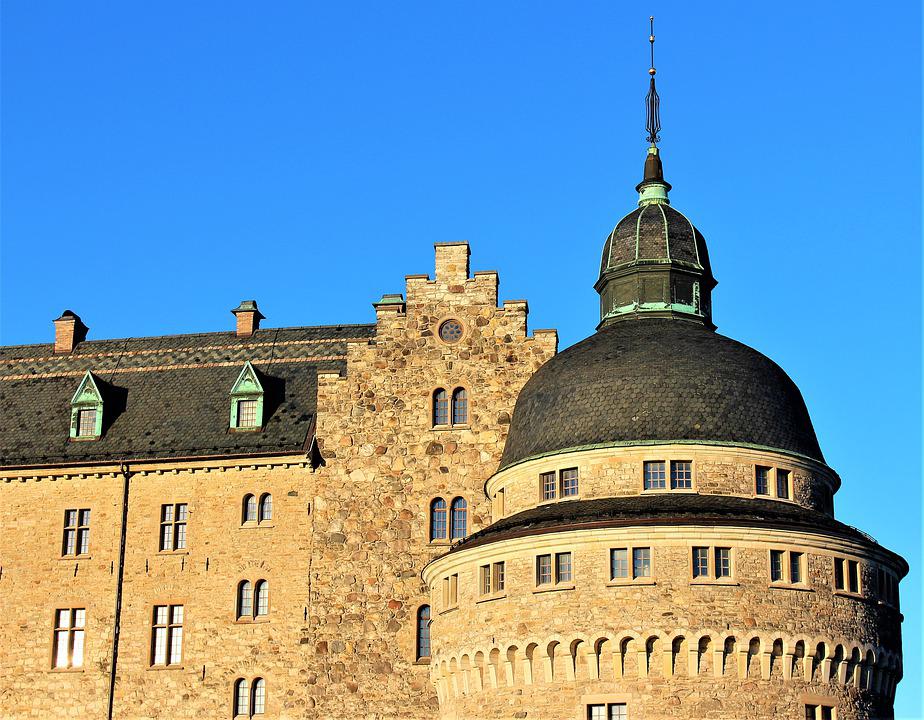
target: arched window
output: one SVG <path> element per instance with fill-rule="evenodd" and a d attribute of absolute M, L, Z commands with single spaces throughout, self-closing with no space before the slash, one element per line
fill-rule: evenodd
<path fill-rule="evenodd" d="M 257 520 L 257 502 L 255 496 L 251 494 L 246 494 L 243 500 L 242 522 L 249 522 Z"/>
<path fill-rule="evenodd" d="M 249 693 L 249 683 L 245 678 L 240 678 L 235 681 L 234 688 L 234 703 L 235 715 L 240 716 L 249 716 L 250 712 L 249 702 L 250 698 Z"/>
<path fill-rule="evenodd" d="M 454 540 L 464 538 L 466 534 L 467 520 L 467 503 L 463 498 L 457 497 L 452 501 L 451 508 L 451 528 L 450 538 Z"/>
<path fill-rule="evenodd" d="M 238 590 L 238 600 L 237 615 L 238 619 L 250 619 L 253 615 L 253 589 L 250 580 L 245 580 L 239 583 Z"/>
<path fill-rule="evenodd" d="M 251 716 L 264 714 L 266 697 L 265 680 L 262 678 L 256 678 L 253 683 L 251 709 Z"/>
<path fill-rule="evenodd" d="M 460 387 L 454 390 L 452 396 L 452 425 L 464 425 L 468 423 L 468 408 L 467 393 L 465 389 Z"/>
<path fill-rule="evenodd" d="M 447 390 L 440 388 L 433 392 L 433 425 L 448 425 L 450 421 L 449 416 L 449 399 Z"/>
<path fill-rule="evenodd" d="M 417 661 L 430 659 L 430 605 L 421 605 L 417 612 L 416 639 L 416 657 Z"/>
<path fill-rule="evenodd" d="M 273 506 L 272 494 L 266 493 L 261 496 L 259 506 L 259 522 L 266 522 L 272 520 Z"/>
<path fill-rule="evenodd" d="M 432 500 L 430 507 L 430 541 L 441 540 L 447 539 L 447 509 L 445 500 L 441 498 L 436 498 Z"/>
<path fill-rule="evenodd" d="M 255 616 L 259 617 L 268 615 L 268 583 L 264 580 L 258 580 L 255 586 Z"/>

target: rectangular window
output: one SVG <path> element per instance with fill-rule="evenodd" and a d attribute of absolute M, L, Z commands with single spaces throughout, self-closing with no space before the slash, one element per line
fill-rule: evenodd
<path fill-rule="evenodd" d="M 779 550 L 770 550 L 770 576 L 771 582 L 783 582 L 783 560 L 784 552 Z"/>
<path fill-rule="evenodd" d="M 67 509 L 65 513 L 62 549 L 62 556 L 86 555 L 88 552 L 90 509 Z"/>
<path fill-rule="evenodd" d="M 845 571 L 844 573 L 845 560 L 841 558 L 834 558 L 834 566 L 835 588 L 837 590 L 846 590 L 845 579 Z"/>
<path fill-rule="evenodd" d="M 803 574 L 802 570 L 803 558 L 803 553 L 797 552 L 790 552 L 790 582 L 794 584 L 798 584 L 803 582 Z"/>
<path fill-rule="evenodd" d="M 692 569 L 694 578 L 704 578 L 709 577 L 709 566 L 708 568 L 709 549 L 704 547 L 694 547 L 692 551 Z"/>
<path fill-rule="evenodd" d="M 633 548 L 633 579 L 644 578 L 651 578 L 651 550 L 649 547 Z"/>
<path fill-rule="evenodd" d="M 458 603 L 458 574 L 452 574 L 449 578 L 449 601 L 451 606 L 456 606 Z"/>
<path fill-rule="evenodd" d="M 612 703 L 608 704 L 595 704 L 587 706 L 587 716 L 588 720 L 627 720 L 627 705 L 623 703 Z"/>
<path fill-rule="evenodd" d="M 153 611 L 151 665 L 158 666 L 166 666 L 179 665 L 182 660 L 183 620 L 184 609 L 183 605 L 155 605 Z"/>
<path fill-rule="evenodd" d="M 505 587 L 505 563 L 502 561 L 493 563 L 492 586 L 492 590 L 496 593 L 504 591 Z"/>
<path fill-rule="evenodd" d="M 162 505 L 160 533 L 160 551 L 167 551 L 181 550 L 186 548 L 186 531 L 188 512 L 188 507 L 186 503 Z"/>
<path fill-rule="evenodd" d="M 859 566 L 857 561 L 850 560 L 847 562 L 848 576 L 848 590 L 852 593 L 859 593 L 860 591 Z"/>
<path fill-rule="evenodd" d="M 482 596 L 491 594 L 491 565 L 485 565 L 480 567 L 480 593 Z"/>
<path fill-rule="evenodd" d="M 777 469 L 776 474 L 777 497 L 783 499 L 789 499 L 790 495 L 790 472 L 787 470 L 783 470 Z"/>
<path fill-rule="evenodd" d="M 644 463 L 644 490 L 659 489 L 665 489 L 666 485 L 666 470 L 664 461 L 648 461 Z"/>
<path fill-rule="evenodd" d="M 548 554 L 537 556 L 536 565 L 536 583 L 538 586 L 547 585 L 552 583 L 552 556 Z"/>
<path fill-rule="evenodd" d="M 560 474 L 561 486 L 561 497 L 577 496 L 579 494 L 578 475 L 578 469 L 576 468 L 562 470 Z"/>
<path fill-rule="evenodd" d="M 246 399 L 237 401 L 237 427 L 242 428 L 249 428 L 257 426 L 257 400 L 253 399 Z"/>
<path fill-rule="evenodd" d="M 671 473 L 671 489 L 692 489 L 692 461 L 671 461 L 670 465 Z"/>
<path fill-rule="evenodd" d="M 769 484 L 770 472 L 771 468 L 757 465 L 755 475 L 755 491 L 757 495 L 770 495 Z"/>
<path fill-rule="evenodd" d="M 449 577 L 444 577 L 442 585 L 442 591 L 443 609 L 447 608 L 449 605 Z"/>
<path fill-rule="evenodd" d="M 541 491 L 541 496 L 543 500 L 555 499 L 557 490 L 556 481 L 556 476 L 554 472 L 540 473 Z"/>
<path fill-rule="evenodd" d="M 805 707 L 805 716 L 806 720 L 836 720 L 835 709 L 831 706 L 823 705 L 807 704 Z"/>
<path fill-rule="evenodd" d="M 834 720 L 834 709 L 829 706 L 821 706 L 820 711 L 821 709 L 821 720 Z"/>
<path fill-rule="evenodd" d="M 80 409 L 78 412 L 78 422 L 77 437 L 95 437 L 96 433 L 97 411 L 96 407 L 87 409 Z"/>
<path fill-rule="evenodd" d="M 730 548 L 715 548 L 715 575 L 717 579 L 726 578 L 731 577 L 731 552 Z"/>
<path fill-rule="evenodd" d="M 570 552 L 556 554 L 556 583 L 570 583 L 572 580 L 572 556 Z"/>
<path fill-rule="evenodd" d="M 86 610 L 81 608 L 73 609 L 59 609 L 55 611 L 52 659 L 52 668 L 78 668 L 83 666 L 84 658 Z"/>
<path fill-rule="evenodd" d="M 624 579 L 628 578 L 628 548 L 617 548 L 610 550 L 610 576 L 611 580 Z"/>

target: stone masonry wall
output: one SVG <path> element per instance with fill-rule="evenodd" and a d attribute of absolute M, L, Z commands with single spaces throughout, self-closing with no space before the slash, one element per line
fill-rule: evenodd
<path fill-rule="evenodd" d="M 436 277 L 408 276 L 406 304 L 379 305 L 375 341 L 350 345 L 345 377 L 322 376 L 319 381 L 317 434 L 324 462 L 315 479 L 315 542 L 311 565 L 310 629 L 313 642 L 304 661 L 311 669 L 309 690 L 319 718 L 432 718 L 439 712 L 427 665 L 415 664 L 416 609 L 429 598 L 419 573 L 427 562 L 446 550 L 446 543 L 429 543 L 428 516 L 431 499 L 463 497 L 468 505 L 468 533 L 490 523 L 490 507 L 483 490 L 484 482 L 497 468 L 517 394 L 529 376 L 557 350 L 554 331 L 527 334 L 525 301 L 506 302 L 498 309 L 496 273 L 468 274 L 468 244 L 454 243 L 436 246 Z M 468 389 L 469 413 L 467 427 L 432 430 L 432 395 L 437 387 Z M 457 343 L 445 343 L 438 338 L 440 323 L 450 318 L 460 321 L 465 333 Z"/>

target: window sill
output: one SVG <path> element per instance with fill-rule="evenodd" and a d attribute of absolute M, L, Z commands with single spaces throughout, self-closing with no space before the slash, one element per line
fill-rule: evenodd
<path fill-rule="evenodd" d="M 189 555 L 189 549 L 181 549 L 179 550 L 159 550 L 157 553 L 158 556 L 174 556 Z"/>
<path fill-rule="evenodd" d="M 267 617 L 262 617 L 258 618 L 238 618 L 233 621 L 233 624 L 240 625 L 253 625 L 266 624 L 270 622 L 270 619 Z"/>
<path fill-rule="evenodd" d="M 607 587 L 620 587 L 643 586 L 653 586 L 657 584 L 656 581 L 650 578 L 641 578 L 639 579 L 624 579 L 612 580 L 607 583 Z"/>
<path fill-rule="evenodd" d="M 814 589 L 805 584 L 796 584 L 777 582 L 768 584 L 769 589 L 780 590 L 786 590 L 806 592 L 815 592 Z"/>
<path fill-rule="evenodd" d="M 431 540 L 428 544 L 429 547 L 440 548 L 447 547 L 451 547 L 454 542 L 446 539 L 437 539 L 435 540 Z"/>
<path fill-rule="evenodd" d="M 537 594 L 551 592 L 572 590 L 576 589 L 574 583 L 560 583 L 560 584 L 545 586 L 539 586 L 533 589 L 532 593 Z"/>
<path fill-rule="evenodd" d="M 694 488 L 652 488 L 648 489 L 642 488 L 642 495 L 655 494 L 698 494 L 698 490 Z"/>
<path fill-rule="evenodd" d="M 91 442 L 100 440 L 102 436 L 80 436 L 78 437 L 69 437 L 69 442 L 75 442 L 79 443 L 86 442 Z"/>
<path fill-rule="evenodd" d="M 239 529 L 266 529 L 275 527 L 275 525 L 270 522 L 266 521 L 262 522 L 254 521 L 248 521 L 241 524 Z"/>
<path fill-rule="evenodd" d="M 472 427 L 468 424 L 443 424 L 439 425 L 434 425 L 429 429 L 434 432 L 457 431 L 470 431 Z"/>
<path fill-rule="evenodd" d="M 85 672 L 85 667 L 74 667 L 62 668 L 50 668 L 47 672 L 56 673 L 81 673 Z"/>
<path fill-rule="evenodd" d="M 506 592 L 500 592 L 500 593 L 481 596 L 477 601 L 476 599 L 476 604 L 487 603 L 496 600 L 505 599 L 507 596 Z"/>
<path fill-rule="evenodd" d="M 180 670 L 186 669 L 183 664 L 173 664 L 169 665 L 151 665 L 146 668 L 147 671 L 155 671 L 159 672 L 163 671 Z"/>
<path fill-rule="evenodd" d="M 729 587 L 739 586 L 738 582 L 734 580 L 728 580 L 708 579 L 704 580 L 700 579 L 695 579 L 690 581 L 690 586 L 731 586 Z"/>
<path fill-rule="evenodd" d="M 859 600 L 863 600 L 864 598 L 862 594 L 858 592 L 853 592 L 846 590 L 834 590 L 833 593 L 835 596 L 839 596 Z"/>
<path fill-rule="evenodd" d="M 77 561 L 93 559 L 91 554 L 85 554 L 83 555 L 74 555 L 62 556 L 56 559 L 60 561 Z"/>
<path fill-rule="evenodd" d="M 454 605 L 456 606 L 449 607 L 444 609 L 439 612 L 440 615 L 445 615 L 449 614 L 458 610 L 458 605 Z"/>
<path fill-rule="evenodd" d="M 233 434 L 242 433 L 260 433 L 263 429 L 261 425 L 256 427 L 229 427 L 229 432 Z"/>
<path fill-rule="evenodd" d="M 576 494 L 554 498 L 540 498 L 538 505 L 539 507 L 564 502 L 582 500 L 580 493 Z"/>
<path fill-rule="evenodd" d="M 423 658 L 419 658 L 412 663 L 414 665 L 423 666 L 427 666 L 431 664 L 431 661 L 429 657 L 425 657 Z"/>

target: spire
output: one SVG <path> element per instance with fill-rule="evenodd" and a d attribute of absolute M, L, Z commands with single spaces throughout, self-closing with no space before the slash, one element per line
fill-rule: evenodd
<path fill-rule="evenodd" d="M 645 98 L 646 110 L 646 128 L 648 135 L 646 139 L 650 144 L 645 163 L 643 181 L 635 187 L 639 194 L 639 205 L 645 205 L 655 203 L 669 203 L 668 192 L 672 187 L 664 180 L 662 163 L 659 154 L 657 144 L 660 140 L 659 132 L 661 128 L 659 107 L 660 100 L 656 87 L 655 79 L 656 71 L 654 59 L 654 47 L 655 37 L 653 27 L 654 16 L 650 16 L 650 33 L 649 37 L 651 62 L 649 70 L 650 80 L 649 91 Z"/>

